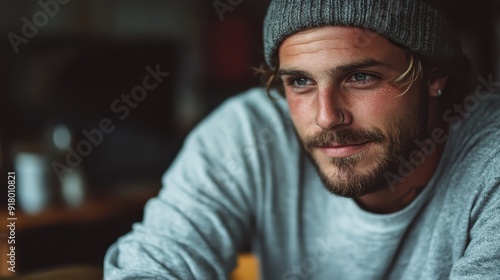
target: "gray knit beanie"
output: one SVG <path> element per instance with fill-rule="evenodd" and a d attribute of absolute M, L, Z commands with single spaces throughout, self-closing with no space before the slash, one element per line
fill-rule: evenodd
<path fill-rule="evenodd" d="M 462 52 L 457 40 L 453 37 L 447 20 L 432 7 L 428 4 L 419 0 L 271 0 L 264 23 L 264 43 L 265 59 L 269 67 L 275 67 L 273 58 L 282 42 L 289 36 L 299 31 L 315 27 L 334 25 L 343 26 L 354 26 L 366 28 L 382 35 L 396 43 L 424 56 L 440 59 L 448 59 Z"/>

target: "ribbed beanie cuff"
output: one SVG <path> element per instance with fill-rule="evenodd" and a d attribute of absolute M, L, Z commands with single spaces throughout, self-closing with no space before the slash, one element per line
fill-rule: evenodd
<path fill-rule="evenodd" d="M 362 27 L 374 31 L 399 44 L 423 56 L 440 59 L 448 59 L 462 51 L 458 42 L 453 36 L 447 20 L 432 7 L 419 0 L 271 0 L 264 23 L 264 45 L 265 59 L 269 67 L 275 67 L 273 58 L 282 42 L 289 36 L 300 31 L 316 27 L 327 26 L 353 26 Z"/>

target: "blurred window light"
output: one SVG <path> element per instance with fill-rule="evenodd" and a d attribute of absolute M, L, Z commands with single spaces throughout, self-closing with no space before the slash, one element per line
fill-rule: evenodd
<path fill-rule="evenodd" d="M 64 125 L 59 125 L 54 129 L 53 134 L 53 141 L 55 146 L 60 149 L 63 149 L 68 148 L 71 142 L 71 134 L 68 128 Z"/>
<path fill-rule="evenodd" d="M 50 194 L 47 183 L 47 160 L 43 155 L 29 152 L 20 152 L 15 157 L 15 164 L 16 174 L 18 179 L 17 184 L 17 190 L 20 208 L 27 213 L 36 213 L 44 209 L 50 202 Z"/>
<path fill-rule="evenodd" d="M 62 190 L 62 194 L 64 201 L 68 206 L 73 207 L 77 207 L 82 204 L 85 197 L 85 187 L 81 172 L 79 170 L 75 170 L 65 175 L 61 183 Z"/>

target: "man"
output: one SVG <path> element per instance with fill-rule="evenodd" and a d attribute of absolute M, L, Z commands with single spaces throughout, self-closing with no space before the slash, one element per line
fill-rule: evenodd
<path fill-rule="evenodd" d="M 500 275 L 500 131 L 500 100 L 496 95 L 477 89 L 473 96 L 464 98 L 467 68 L 457 42 L 452 35 L 445 19 L 428 3 L 415 0 L 388 1 L 334 0 L 289 1 L 277 0 L 271 2 L 264 26 L 266 69 L 260 69 L 267 78 L 268 88 L 277 87 L 266 96 L 263 90 L 256 89 L 228 101 L 193 131 L 175 162 L 165 175 L 161 194 L 146 205 L 144 221 L 109 249 L 105 262 L 105 279 L 225 279 L 234 268 L 238 251 L 248 240 L 260 262 L 262 279 L 498 279 Z"/>

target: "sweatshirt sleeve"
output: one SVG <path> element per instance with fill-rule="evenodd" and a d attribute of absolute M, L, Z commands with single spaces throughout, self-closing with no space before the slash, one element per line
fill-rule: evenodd
<path fill-rule="evenodd" d="M 163 187 L 158 196 L 147 203 L 143 221 L 134 225 L 131 232 L 118 240 L 113 246 L 109 248 L 104 261 L 104 279 L 226 279 L 236 265 L 237 252 L 250 237 L 252 229 L 253 213 L 251 186 L 254 184 L 246 155 L 242 152 L 241 141 L 248 133 L 239 123 L 244 122 L 236 109 L 225 106 L 201 124 L 188 138 L 182 150 L 163 178 Z"/>
<path fill-rule="evenodd" d="M 500 279 L 500 177 L 492 178 L 489 185 L 485 186 L 484 192 L 476 199 L 476 203 L 471 213 L 470 220 L 469 239 L 463 256 L 453 265 L 450 278 L 455 280 L 470 279 Z"/>
<path fill-rule="evenodd" d="M 468 187 L 463 193 L 464 197 L 473 198 L 471 205 L 461 205 L 470 209 L 468 220 L 468 236 L 466 246 L 462 256 L 454 264 L 451 271 L 450 279 L 500 279 L 500 149 L 498 139 L 500 139 L 500 124 L 498 120 L 500 116 L 500 98 L 496 96 L 481 108 L 482 114 L 476 114 L 476 117 L 469 122 L 469 128 L 464 130 L 467 135 L 463 135 L 469 144 L 460 149 L 470 157 L 461 163 L 472 173 L 467 173 Z"/>

